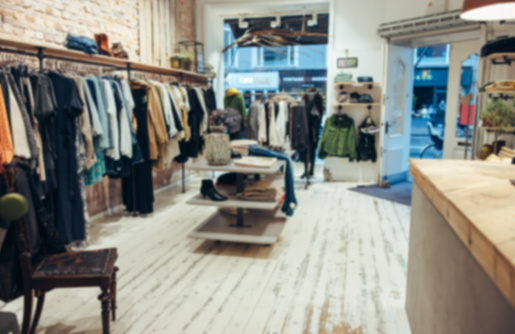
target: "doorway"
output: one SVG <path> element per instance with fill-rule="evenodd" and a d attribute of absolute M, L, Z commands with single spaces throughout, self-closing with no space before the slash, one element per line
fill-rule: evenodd
<path fill-rule="evenodd" d="M 440 159 L 472 159 L 471 151 L 474 128 L 474 120 L 479 54 L 480 47 L 479 40 L 473 40 L 446 44 L 410 47 L 388 44 L 387 59 L 385 116 L 384 154 L 382 176 L 382 180 L 391 183 L 401 182 L 409 179 L 409 158 Z"/>

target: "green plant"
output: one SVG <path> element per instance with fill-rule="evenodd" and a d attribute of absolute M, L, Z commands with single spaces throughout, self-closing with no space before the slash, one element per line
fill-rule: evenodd
<path fill-rule="evenodd" d="M 187 53 L 177 52 L 172 57 L 172 59 L 179 60 L 187 60 L 191 59 L 191 55 Z"/>
<path fill-rule="evenodd" d="M 515 114 L 513 111 L 514 107 L 507 104 L 500 99 L 495 99 L 486 106 L 486 111 L 483 111 L 482 115 L 483 125 L 492 128 L 495 135 L 494 152 L 498 151 L 497 150 L 497 144 L 498 136 L 503 133 L 511 130 L 511 128 L 515 127 Z"/>
<path fill-rule="evenodd" d="M 499 99 L 495 99 L 487 105 L 486 110 L 482 114 L 483 122 L 485 126 L 495 128 L 500 131 L 506 131 L 515 126 L 515 115 L 513 111 L 513 106 L 511 106 Z"/>

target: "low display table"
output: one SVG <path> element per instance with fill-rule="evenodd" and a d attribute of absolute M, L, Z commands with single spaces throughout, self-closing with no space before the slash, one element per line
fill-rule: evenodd
<path fill-rule="evenodd" d="M 188 235 L 189 237 L 220 241 L 238 242 L 270 245 L 276 243 L 286 223 L 286 217 L 278 209 L 281 196 L 274 202 L 250 201 L 231 198 L 226 201 L 218 202 L 205 198 L 199 193 L 186 203 L 193 205 L 216 206 L 222 208 L 236 208 L 236 216 L 222 212 L 217 212 L 207 218 L 204 222 Z M 286 164 L 282 161 L 278 161 L 272 168 L 259 168 L 235 166 L 233 161 L 224 166 L 210 166 L 204 158 L 188 166 L 189 169 L 203 171 L 214 171 L 236 173 L 237 177 L 237 187 L 216 187 L 221 194 L 240 193 L 244 191 L 244 175 L 250 175 L 254 174 L 284 178 L 280 169 Z M 244 210 L 250 212 L 245 215 Z"/>

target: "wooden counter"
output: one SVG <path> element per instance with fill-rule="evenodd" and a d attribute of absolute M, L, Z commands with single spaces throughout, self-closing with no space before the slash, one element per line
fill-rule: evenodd
<path fill-rule="evenodd" d="M 415 182 L 447 221 L 454 231 L 509 302 L 515 307 L 515 187 L 510 183 L 510 179 L 515 179 L 515 166 L 501 163 L 494 163 L 479 161 L 433 160 L 411 160 L 411 173 Z"/>

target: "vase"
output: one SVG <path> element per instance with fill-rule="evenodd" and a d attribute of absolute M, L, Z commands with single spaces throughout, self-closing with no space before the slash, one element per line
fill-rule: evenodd
<path fill-rule="evenodd" d="M 205 157 L 208 164 L 216 166 L 226 165 L 230 162 L 231 158 L 231 154 L 230 143 L 229 135 L 224 133 L 213 133 L 206 135 L 205 142 L 206 140 Z"/>

